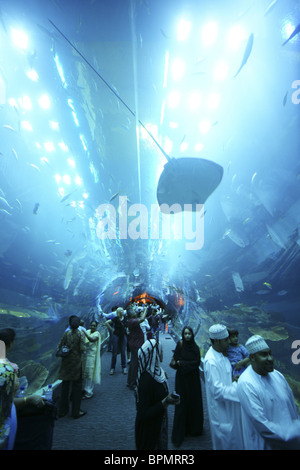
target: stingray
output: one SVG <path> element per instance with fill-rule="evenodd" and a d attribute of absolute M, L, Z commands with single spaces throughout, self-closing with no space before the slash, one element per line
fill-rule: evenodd
<path fill-rule="evenodd" d="M 169 207 L 179 203 L 181 210 L 197 211 L 197 204 L 203 204 L 221 182 L 223 175 L 223 168 L 219 165 L 212 161 L 204 159 L 190 157 L 174 159 L 168 155 L 141 121 L 137 120 L 163 154 L 167 160 L 159 180 L 157 190 L 157 198 L 160 209 L 163 212 L 169 213 Z M 48 20 L 60 34 L 87 64 L 134 117 L 137 116 L 132 110 L 84 56 L 51 20 Z M 167 204 L 167 208 L 163 205 Z"/>
<path fill-rule="evenodd" d="M 221 182 L 223 175 L 223 168 L 219 165 L 212 161 L 204 159 L 185 157 L 187 158 L 170 159 L 166 164 L 158 182 L 157 191 L 157 197 L 158 203 L 162 212 L 168 213 L 170 207 L 174 204 L 179 204 L 182 210 L 196 211 L 196 204 L 204 204 L 209 197 Z"/>

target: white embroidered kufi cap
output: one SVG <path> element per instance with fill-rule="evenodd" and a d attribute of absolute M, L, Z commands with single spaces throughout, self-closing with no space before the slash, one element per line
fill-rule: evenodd
<path fill-rule="evenodd" d="M 254 335 L 250 337 L 245 344 L 246 347 L 249 354 L 254 354 L 260 351 L 267 349 L 269 349 L 269 347 L 265 341 L 264 338 L 258 335 Z"/>
<path fill-rule="evenodd" d="M 228 337 L 229 335 L 227 328 L 224 325 L 220 324 L 213 324 L 209 329 L 209 337 L 212 339 L 224 339 Z"/>

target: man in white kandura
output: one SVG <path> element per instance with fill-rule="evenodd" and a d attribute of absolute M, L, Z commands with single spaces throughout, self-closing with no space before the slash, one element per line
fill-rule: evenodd
<path fill-rule="evenodd" d="M 300 421 L 293 394 L 284 376 L 278 371 L 274 369 L 273 363 L 273 359 L 270 348 L 262 337 L 258 335 L 254 335 L 248 339 L 245 345 L 250 355 L 250 365 L 244 372 L 239 379 L 237 387 L 242 409 L 242 419 L 245 448 L 249 450 L 300 449 Z"/>
<path fill-rule="evenodd" d="M 226 326 L 219 324 L 210 326 L 209 335 L 212 344 L 204 358 L 204 369 L 206 393 L 212 441 L 214 450 L 240 450 L 244 449 L 241 420 L 241 409 L 239 399 L 237 393 L 237 382 L 232 382 L 232 369 L 229 359 L 225 356 L 229 345 L 229 336 Z"/>

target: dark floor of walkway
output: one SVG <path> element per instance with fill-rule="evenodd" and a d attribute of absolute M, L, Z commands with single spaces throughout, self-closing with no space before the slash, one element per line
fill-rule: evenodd
<path fill-rule="evenodd" d="M 70 415 L 55 421 L 52 450 L 135 450 L 134 427 L 136 412 L 134 392 L 126 388 L 127 376 L 123 375 L 120 364 L 120 356 L 118 356 L 116 370 L 113 376 L 109 376 L 111 357 L 111 353 L 103 352 L 101 360 L 102 373 L 101 378 L 101 384 L 95 386 L 93 399 L 83 400 L 81 408 L 87 411 L 86 415 L 79 419 L 75 420 Z M 187 437 L 178 450 L 212 450 L 204 385 L 202 382 L 202 388 L 204 411 L 204 426 L 203 435 L 198 437 Z M 168 366 L 176 344 L 170 335 L 160 335 L 164 352 L 164 359 L 162 365 L 168 376 L 170 390 L 174 390 L 175 371 Z M 171 404 L 168 408 L 169 436 L 169 450 L 175 450 L 170 438 L 173 424 L 174 408 Z"/>

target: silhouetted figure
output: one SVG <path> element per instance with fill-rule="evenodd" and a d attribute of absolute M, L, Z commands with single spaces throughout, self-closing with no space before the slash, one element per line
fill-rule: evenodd
<path fill-rule="evenodd" d="M 58 345 L 58 350 L 65 343 L 71 350 L 68 356 L 62 358 L 61 366 L 57 377 L 62 380 L 60 401 L 59 404 L 59 416 L 62 417 L 68 413 L 69 409 L 69 396 L 70 386 L 72 389 L 72 414 L 73 418 L 80 418 L 87 413 L 80 409 L 82 394 L 82 355 L 86 348 L 85 349 L 84 335 L 77 329 L 80 325 L 80 318 L 76 316 L 73 316 L 70 321 L 71 330 L 65 332 Z"/>
<path fill-rule="evenodd" d="M 174 358 L 177 363 L 178 368 L 176 372 L 175 383 L 175 387 L 176 393 L 180 395 L 180 404 L 176 405 L 172 433 L 172 441 L 175 446 L 179 447 L 186 436 L 196 436 L 202 434 L 203 426 L 203 408 L 199 366 L 200 364 L 200 350 L 194 339 L 193 329 L 187 326 L 182 330 L 182 338 L 177 344 L 174 354 Z"/>
<path fill-rule="evenodd" d="M 172 394 L 169 393 L 168 382 L 164 371 L 159 364 L 162 359 L 162 349 L 160 344 L 156 340 L 152 339 L 145 342 L 138 352 L 138 361 L 139 365 L 137 383 L 137 412 L 135 424 L 135 438 L 137 450 L 168 450 L 168 425 L 167 404 L 178 404 L 178 400 L 172 398 Z"/>

